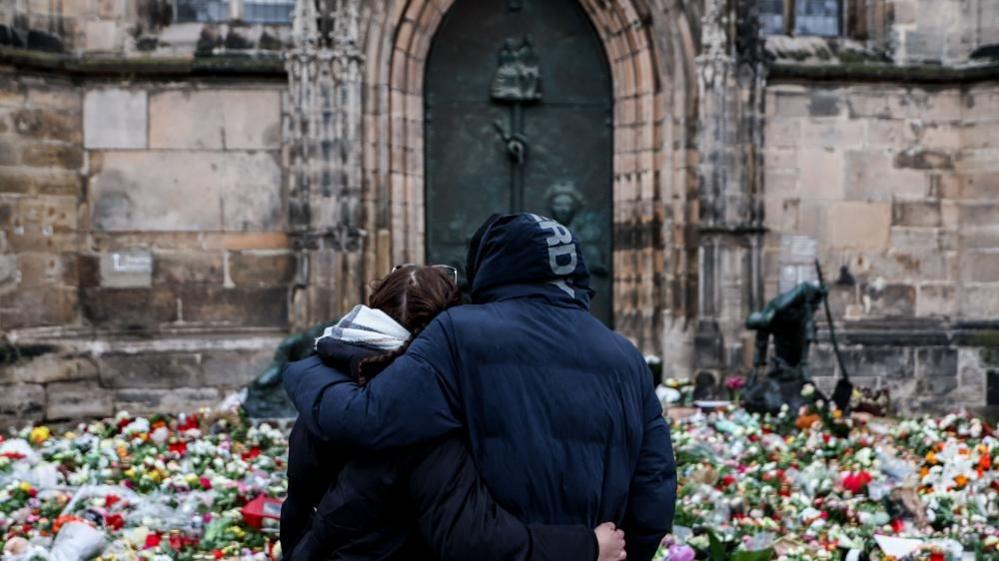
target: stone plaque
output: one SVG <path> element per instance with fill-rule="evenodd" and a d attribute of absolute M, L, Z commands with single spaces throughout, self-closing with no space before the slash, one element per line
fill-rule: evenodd
<path fill-rule="evenodd" d="M 151 286 L 153 260 L 151 252 L 139 250 L 102 254 L 100 268 L 102 286 L 112 288 L 142 288 Z"/>

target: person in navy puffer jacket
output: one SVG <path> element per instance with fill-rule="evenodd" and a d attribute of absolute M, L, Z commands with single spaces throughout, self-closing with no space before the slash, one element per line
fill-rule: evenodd
<path fill-rule="evenodd" d="M 598 525 L 613 520 L 627 536 L 627 558 L 631 561 L 649 560 L 672 525 L 676 495 L 676 471 L 669 431 L 642 355 L 629 341 L 608 329 L 589 313 L 589 277 L 578 242 L 567 228 L 550 219 L 528 213 L 492 217 L 478 230 L 469 248 L 467 274 L 473 303 L 443 312 L 425 328 L 406 353 L 365 386 L 313 359 L 293 363 L 284 372 L 285 387 L 310 432 L 332 441 L 374 451 L 425 443 L 464 427 L 474 462 L 496 502 L 526 523 Z"/>

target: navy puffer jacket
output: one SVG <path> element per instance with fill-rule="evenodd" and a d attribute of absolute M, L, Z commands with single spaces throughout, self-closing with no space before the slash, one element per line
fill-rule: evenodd
<path fill-rule="evenodd" d="M 458 432 L 426 445 L 374 453 L 360 453 L 318 439 L 300 422 L 296 422 L 289 437 L 288 492 L 282 508 L 280 535 L 284 561 L 596 561 L 599 547 L 594 532 L 588 526 L 525 524 L 495 504 L 478 473 L 465 444 L 467 439 Z M 364 348 L 326 339 L 318 345 L 318 359 L 340 372 L 356 372 L 359 360 L 377 353 Z"/>
<path fill-rule="evenodd" d="M 611 520 L 626 530 L 629 561 L 649 560 L 673 520 L 676 487 L 676 474 L 669 432 L 642 356 L 630 342 L 605 327 L 589 313 L 588 275 L 578 243 L 565 226 L 530 213 L 500 217 L 486 226 L 468 256 L 473 304 L 454 308 L 438 316 L 410 346 L 409 351 L 363 388 L 317 361 L 294 363 L 284 374 L 286 388 L 311 433 L 368 450 L 383 450 L 426 442 L 466 426 L 471 454 L 490 492 L 501 506 L 528 523 L 596 525 Z"/>

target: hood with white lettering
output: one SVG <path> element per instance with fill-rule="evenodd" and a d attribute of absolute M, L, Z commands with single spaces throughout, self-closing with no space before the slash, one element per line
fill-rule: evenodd
<path fill-rule="evenodd" d="M 493 216 L 479 229 L 470 246 L 467 261 L 468 280 L 473 302 L 482 303 L 510 298 L 536 295 L 577 305 L 588 309 L 592 291 L 589 285 L 589 273 L 578 241 L 568 228 L 549 218 L 528 213 Z"/>

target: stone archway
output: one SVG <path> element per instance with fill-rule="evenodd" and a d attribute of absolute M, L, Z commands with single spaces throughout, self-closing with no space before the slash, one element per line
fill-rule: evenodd
<path fill-rule="evenodd" d="M 682 324 L 694 311 L 690 282 L 696 288 L 696 261 L 691 258 L 691 241 L 686 233 L 696 181 L 696 159 L 692 144 L 692 126 L 696 119 L 696 90 L 693 75 L 694 48 L 690 28 L 679 0 L 580 0 L 600 36 L 609 59 L 613 85 L 614 115 L 613 193 L 614 210 L 614 326 L 648 352 L 662 352 L 664 331 L 677 322 Z M 385 270 L 391 262 L 421 261 L 424 256 L 424 204 L 423 85 L 425 65 L 433 36 L 454 0 L 398 0 L 360 5 L 360 50 L 365 56 L 362 120 L 362 194 L 368 243 L 365 249 L 365 270 Z"/>

